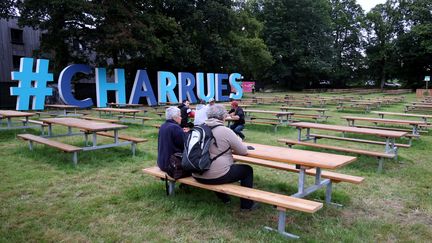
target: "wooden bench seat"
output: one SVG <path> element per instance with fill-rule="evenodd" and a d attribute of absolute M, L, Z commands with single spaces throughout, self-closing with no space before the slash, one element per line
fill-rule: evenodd
<path fill-rule="evenodd" d="M 387 127 L 371 126 L 359 125 L 355 125 L 355 127 L 362 128 L 366 128 L 377 129 L 393 131 L 398 131 L 393 128 Z M 410 133 L 407 133 L 407 134 L 403 136 L 405 137 L 412 138 L 418 138 L 421 136 L 419 135 L 414 134 Z M 405 130 L 407 130 L 406 128 Z M 411 131 L 410 129 L 409 131 Z"/>
<path fill-rule="evenodd" d="M 388 153 L 380 152 L 365 150 L 351 148 L 338 146 L 329 145 L 312 143 L 288 139 L 278 139 L 278 142 L 280 142 L 284 143 L 290 147 L 294 145 L 308 146 L 309 147 L 325 149 L 343 152 L 359 154 L 369 156 L 376 157 L 378 160 L 378 172 L 381 172 L 383 167 L 383 160 L 384 158 L 389 159 L 396 159 L 398 155 Z"/>
<path fill-rule="evenodd" d="M 264 121 L 260 121 L 250 120 L 252 121 L 247 121 L 248 124 L 252 124 L 267 125 L 273 125 L 274 129 L 274 132 L 277 132 L 277 128 L 279 124 L 280 126 L 280 123 L 278 122 Z"/>
<path fill-rule="evenodd" d="M 149 120 L 153 120 L 153 118 L 147 117 L 136 116 L 128 115 L 118 115 L 116 116 L 120 119 L 121 118 L 129 118 L 136 119 Z"/>
<path fill-rule="evenodd" d="M 113 123 L 118 123 L 118 120 L 112 119 L 100 118 L 94 117 L 90 117 L 86 116 L 81 118 L 84 118 L 82 119 L 89 120 L 100 121 L 104 122 Z"/>
<path fill-rule="evenodd" d="M 117 115 L 117 117 L 119 120 L 120 122 L 120 120 L 125 118 L 135 120 L 141 120 L 142 125 L 144 125 L 144 122 L 149 120 L 153 120 L 153 118 L 137 116 L 127 115 Z M 129 121 L 131 120 L 122 120 L 125 122 Z"/>
<path fill-rule="evenodd" d="M 319 134 L 310 134 L 310 136 L 318 139 L 322 138 L 339 140 L 344 141 L 348 141 L 355 142 L 372 144 L 381 145 L 386 145 L 386 142 L 369 140 L 353 138 L 349 138 L 343 137 L 334 136 Z M 396 143 L 395 144 L 397 147 L 408 148 L 412 146 L 409 144 L 404 144 Z"/>
<path fill-rule="evenodd" d="M 33 150 L 33 142 L 39 143 L 42 144 L 59 149 L 60 150 L 67 153 L 73 153 L 73 162 L 75 166 L 77 163 L 77 152 L 81 151 L 83 149 L 82 148 L 52 140 L 31 134 L 18 134 L 17 137 L 24 140 L 29 142 L 29 146 L 30 150 Z"/>
<path fill-rule="evenodd" d="M 298 173 L 301 171 L 292 165 L 285 163 L 255 158 L 244 156 L 237 155 L 233 155 L 235 161 L 243 162 L 262 166 Z M 360 184 L 365 179 L 362 177 L 354 176 L 328 171 L 321 171 L 321 177 L 329 179 L 336 183 L 343 182 L 351 183 L 356 184 Z M 314 168 L 306 170 L 306 174 L 310 175 L 315 176 L 316 170 Z"/>
<path fill-rule="evenodd" d="M 118 138 L 122 140 L 126 140 L 129 141 L 136 143 L 140 143 L 149 141 L 148 140 L 148 139 L 132 137 L 133 136 L 123 135 L 118 135 Z M 101 136 L 110 137 L 114 138 L 114 134 L 107 132 L 97 132 L 97 134 Z"/>
<path fill-rule="evenodd" d="M 45 127 L 49 126 L 48 125 L 48 124 L 41 122 L 43 121 L 35 120 L 30 120 L 30 118 L 27 122 L 30 123 L 38 125 Z M 20 119 L 21 122 L 26 122 L 26 121 L 26 119 Z"/>
<path fill-rule="evenodd" d="M 152 126 L 158 129 L 160 129 L 161 125 L 162 124 L 156 124 L 152 125 Z"/>
<path fill-rule="evenodd" d="M 163 179 L 168 178 L 169 182 L 169 194 L 174 194 L 175 182 L 177 182 L 199 188 L 222 193 L 259 202 L 276 206 L 279 213 L 278 227 L 277 231 L 284 236 L 294 238 L 298 238 L 300 237 L 285 232 L 286 210 L 292 210 L 309 213 L 314 213 L 323 207 L 322 203 L 312 201 L 279 194 L 265 191 L 257 189 L 244 187 L 237 184 L 231 183 L 216 185 L 211 185 L 200 183 L 191 177 L 182 178 L 175 181 L 166 175 L 166 173 L 162 171 L 157 167 L 152 167 L 141 170 L 145 173 Z"/>

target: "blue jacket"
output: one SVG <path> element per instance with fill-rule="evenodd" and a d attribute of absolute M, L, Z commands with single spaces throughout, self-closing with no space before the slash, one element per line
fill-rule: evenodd
<path fill-rule="evenodd" d="M 158 155 L 157 164 L 161 170 L 166 171 L 169 161 L 171 155 L 177 152 L 182 153 L 184 148 L 185 133 L 181 127 L 173 120 L 168 120 L 163 124 L 162 124 L 159 130 L 158 141 Z"/>

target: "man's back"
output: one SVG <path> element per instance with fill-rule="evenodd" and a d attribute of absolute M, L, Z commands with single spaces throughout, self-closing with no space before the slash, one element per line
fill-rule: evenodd
<path fill-rule="evenodd" d="M 173 120 L 168 120 L 159 128 L 158 143 L 158 157 L 157 161 L 158 165 L 161 170 L 166 171 L 167 166 L 169 162 L 169 159 L 171 155 L 177 152 L 183 152 L 184 146 L 185 133 L 184 133 L 182 128 Z"/>

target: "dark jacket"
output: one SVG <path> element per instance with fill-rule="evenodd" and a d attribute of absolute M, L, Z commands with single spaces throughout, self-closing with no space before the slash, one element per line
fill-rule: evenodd
<path fill-rule="evenodd" d="M 188 127 L 188 114 L 189 116 L 188 111 L 190 109 L 183 104 L 182 104 L 177 107 L 180 109 L 181 113 L 181 122 L 180 126 L 183 127 Z"/>
<path fill-rule="evenodd" d="M 244 125 L 245 123 L 245 115 L 243 109 L 240 107 L 235 108 L 237 109 L 232 109 L 228 112 L 230 113 L 235 112 L 234 114 L 238 116 L 239 116 L 239 120 L 236 120 L 235 119 L 234 124 L 239 125 Z"/>
<path fill-rule="evenodd" d="M 157 163 L 159 167 L 162 171 L 166 171 L 169 161 L 171 155 L 177 152 L 183 152 L 184 146 L 185 134 L 182 128 L 173 120 L 168 120 L 163 124 L 162 124 L 159 130 L 158 141 L 158 156 Z"/>

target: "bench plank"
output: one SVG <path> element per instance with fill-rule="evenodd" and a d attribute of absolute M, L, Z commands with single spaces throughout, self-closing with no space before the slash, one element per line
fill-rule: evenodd
<path fill-rule="evenodd" d="M 17 137 L 28 141 L 28 140 L 32 141 L 46 145 L 57 148 L 65 152 L 75 152 L 80 151 L 83 149 L 82 148 L 67 144 L 62 143 L 57 141 L 52 140 L 31 134 L 18 134 Z"/>
<path fill-rule="evenodd" d="M 82 119 L 89 120 L 100 121 L 112 123 L 117 123 L 118 121 L 119 120 L 110 119 L 102 118 L 90 117 L 86 116 L 81 118 L 84 118 Z"/>
<path fill-rule="evenodd" d="M 49 125 L 47 124 L 46 124 L 41 121 L 35 120 L 30 120 L 30 118 L 27 122 L 30 123 L 46 127 Z M 20 119 L 20 121 L 25 122 L 27 121 L 25 120 L 27 119 Z"/>
<path fill-rule="evenodd" d="M 245 187 L 235 184 L 227 183 L 229 184 L 211 185 L 200 183 L 191 177 L 187 177 L 176 180 L 177 182 L 196 187 L 209 190 L 227 194 L 260 202 L 276 206 L 281 208 L 294 210 L 309 213 L 313 213 L 319 210 L 324 205 L 321 203 L 312 201 L 293 197 L 260 190 L 252 188 Z M 160 178 L 165 178 L 166 173 L 162 171 L 157 167 L 151 167 L 141 170 L 145 173 Z"/>
<path fill-rule="evenodd" d="M 148 139 L 132 137 L 133 136 L 123 135 L 118 135 L 118 137 L 119 139 L 131 141 L 136 143 L 147 142 L 148 140 Z M 114 134 L 107 132 L 97 132 L 96 134 L 100 135 L 101 136 L 111 137 L 114 138 Z"/>
<path fill-rule="evenodd" d="M 349 141 L 363 143 L 373 144 L 382 145 L 386 145 L 386 142 L 369 140 L 353 138 L 340 137 L 327 135 L 317 134 L 310 134 L 311 137 L 322 138 L 332 139 L 344 141 Z M 408 148 L 412 146 L 408 144 L 406 144 L 394 143 L 398 147 Z"/>
<path fill-rule="evenodd" d="M 320 148 L 339 151 L 344 152 L 360 154 L 372 156 L 382 158 L 395 158 L 396 154 L 388 154 L 380 152 L 356 149 L 330 145 L 311 143 L 298 141 L 294 140 L 286 139 L 278 139 L 278 142 L 280 142 L 284 143 L 288 145 L 300 145 L 318 148 Z"/>

